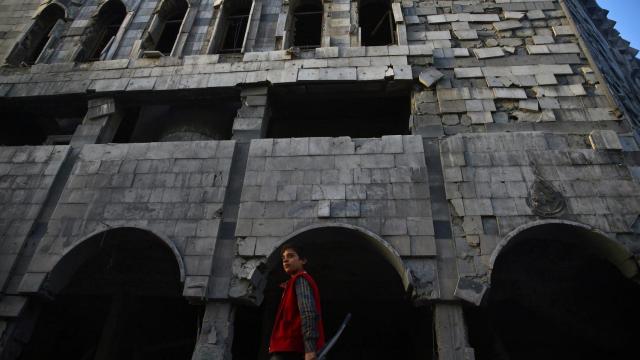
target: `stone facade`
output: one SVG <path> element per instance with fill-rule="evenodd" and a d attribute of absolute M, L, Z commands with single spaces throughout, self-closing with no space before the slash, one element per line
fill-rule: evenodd
<path fill-rule="evenodd" d="M 474 331 L 474 310 L 490 307 L 492 284 L 500 280 L 501 257 L 533 229 L 571 229 L 583 241 L 579 246 L 617 266 L 627 279 L 637 280 L 640 251 L 640 119 L 637 51 L 628 46 L 593 0 L 387 0 L 381 22 L 394 40 L 385 45 L 365 46 L 368 1 L 317 0 L 323 9 L 318 48 L 295 47 L 296 8 L 306 2 L 290 0 L 122 0 L 126 15 L 96 61 L 86 61 L 87 39 L 94 39 L 101 10 L 109 0 L 0 1 L 0 92 L 0 116 L 6 124 L 6 135 L 0 134 L 0 289 L 0 359 L 34 358 L 28 346 L 37 340 L 48 301 L 67 296 L 68 289 L 96 290 L 78 280 L 107 237 L 136 229 L 149 234 L 175 257 L 180 293 L 174 296 L 202 307 L 189 355 L 194 359 L 242 359 L 245 338 L 264 336 L 269 319 L 268 293 L 274 282 L 279 247 L 286 242 L 306 241 L 322 250 L 316 230 L 360 239 L 365 259 L 355 265 L 380 261 L 380 274 L 389 266 L 399 288 L 411 309 L 428 309 L 421 321 L 432 328 L 432 353 L 406 357 L 444 359 L 489 359 Z M 339 126 L 327 121 L 329 135 L 280 136 L 271 125 L 290 110 L 302 111 L 294 99 L 317 98 L 318 106 L 307 110 L 320 115 L 338 106 L 331 94 L 362 105 L 360 117 L 341 108 L 330 114 L 347 113 Z M 366 107 L 366 98 L 397 98 L 411 110 L 409 116 L 385 115 L 396 127 L 381 126 L 375 138 L 361 136 L 374 114 Z M 243 19 L 241 51 L 223 51 L 234 15 Z M 177 123 L 169 142 L 153 137 L 165 112 Z M 93 358 L 109 358 L 111 340 L 102 338 Z M 155 47 L 176 23 L 167 53 Z M 193 127 L 209 124 L 219 132 L 214 137 Z M 169 13 L 184 4 L 187 11 L 176 20 Z M 248 325 L 255 321 L 263 331 L 254 336 Z M 65 16 L 46 19 L 53 6 Z M 304 129 L 305 117 L 286 123 Z M 179 115 L 181 110 L 199 107 L 185 119 Z M 371 290 L 371 295 L 390 302 L 381 291 Z M 105 319 L 105 334 L 118 327 Z M 147 134 L 145 142 L 137 142 L 132 134 Z M 347 251 L 338 244 L 332 239 L 328 248 Z M 330 302 L 349 300 L 332 293 Z M 344 348 L 336 358 L 350 358 Z M 403 114 L 399 104 L 390 114 Z M 494 341 L 505 353 L 513 350 Z M 332 264 L 329 255 L 319 263 Z"/>

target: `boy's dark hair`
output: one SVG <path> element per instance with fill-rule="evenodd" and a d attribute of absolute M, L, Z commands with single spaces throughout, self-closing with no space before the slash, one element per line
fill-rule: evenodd
<path fill-rule="evenodd" d="M 297 244 L 290 243 L 282 246 L 281 251 L 281 255 L 287 250 L 291 250 L 296 252 L 296 253 L 300 259 L 307 260 L 305 252 L 303 247 Z"/>

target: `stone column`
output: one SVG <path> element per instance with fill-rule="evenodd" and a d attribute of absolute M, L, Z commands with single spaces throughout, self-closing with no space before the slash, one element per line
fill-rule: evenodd
<path fill-rule="evenodd" d="M 474 360 L 475 356 L 473 348 L 469 347 L 465 322 L 461 304 L 437 304 L 434 309 L 435 330 L 439 360 Z"/>
<path fill-rule="evenodd" d="M 229 178 L 229 184 L 224 201 L 223 216 L 214 253 L 213 266 L 207 296 L 209 300 L 207 304 L 201 332 L 192 360 L 218 359 L 225 360 L 231 358 L 231 348 L 233 341 L 233 325 L 235 310 L 234 305 L 228 300 L 231 283 L 233 261 L 236 255 L 236 241 L 235 232 L 243 183 L 249 151 L 250 140 L 263 137 L 266 131 L 265 115 L 267 111 L 267 98 L 268 86 L 246 88 L 241 91 L 242 105 L 238 112 L 233 124 L 233 139 L 237 141 Z"/>
<path fill-rule="evenodd" d="M 268 124 L 266 117 L 268 86 L 256 87 L 246 88 L 241 91 L 242 105 L 233 124 L 233 138 L 239 140 L 247 140 L 265 137 Z"/>
<path fill-rule="evenodd" d="M 231 348 L 233 340 L 233 330 L 234 306 L 227 302 L 211 302 L 206 305 L 206 309 L 202 324 L 201 330 L 192 359 L 193 360 L 209 360 L 213 359 L 220 360 L 226 360 L 231 359 Z"/>

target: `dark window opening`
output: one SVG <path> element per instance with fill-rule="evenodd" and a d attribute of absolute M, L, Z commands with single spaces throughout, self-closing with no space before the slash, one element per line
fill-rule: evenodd
<path fill-rule="evenodd" d="M 88 59 L 90 61 L 95 61 L 102 60 L 104 53 L 112 44 L 126 16 L 126 8 L 119 0 L 111 0 L 101 9 L 94 24 L 93 23 L 94 32 L 93 36 L 87 36 L 88 48 L 94 47 Z"/>
<path fill-rule="evenodd" d="M 72 252 L 64 256 L 78 256 L 78 252 L 89 255 L 81 260 L 71 260 L 79 265 L 66 285 L 53 301 L 41 303 L 41 311 L 33 333 L 21 356 L 20 360 L 59 359 L 191 360 L 203 308 L 189 304 L 182 295 L 182 286 L 174 254 L 162 242 L 145 231 L 130 229 L 117 229 L 88 240 L 91 244 L 81 244 L 77 253 Z M 59 278 L 53 276 L 52 281 L 57 282 Z"/>
<path fill-rule="evenodd" d="M 603 245 L 592 247 L 591 237 L 599 235 L 561 225 L 545 225 L 513 238 L 494 263 L 491 287 L 484 300 L 482 307 L 466 309 L 465 314 L 469 331 L 469 338 L 478 360 L 491 360 L 514 359 L 520 360 L 547 359 L 579 360 L 628 359 L 636 357 L 637 341 L 640 335 L 637 324 L 640 319 L 640 285 L 622 275 L 621 271 L 603 256 L 606 249 Z"/>
<path fill-rule="evenodd" d="M 4 109 L 0 113 L 0 117 L 2 120 L 3 128 L 0 132 L 0 145 L 9 146 L 36 145 L 64 145 L 68 144 L 77 126 L 81 123 L 86 111 L 86 107 L 81 104 L 68 101 L 65 108 L 61 108 L 51 104 L 40 104 L 39 109 L 32 109 L 26 112 L 23 105 L 15 104 Z"/>
<path fill-rule="evenodd" d="M 196 103 L 190 100 L 169 102 L 165 105 L 158 105 L 157 102 L 138 106 L 132 105 L 124 107 L 123 117 L 113 140 L 115 143 L 146 142 L 195 141 L 204 140 L 226 140 L 231 138 L 233 122 L 241 104 L 239 98 L 219 96 L 215 99 L 209 98 L 201 100 L 209 105 L 201 105 L 200 100 Z"/>
<path fill-rule="evenodd" d="M 234 12 L 225 18 L 225 30 L 222 45 L 220 52 L 223 53 L 241 53 L 249 20 L 250 7 L 245 7 Z"/>
<path fill-rule="evenodd" d="M 363 138 L 380 137 L 386 135 L 404 135 L 409 134 L 410 99 L 408 92 L 388 92 L 376 88 L 372 92 L 362 88 L 331 86 L 323 90 L 324 86 L 319 86 L 314 88 L 290 87 L 273 88 L 270 94 L 271 115 L 266 137 L 277 138 L 304 137 L 328 137 L 349 136 L 353 138 Z"/>
<path fill-rule="evenodd" d="M 176 18 L 166 21 L 164 28 L 160 37 L 156 50 L 162 53 L 167 56 L 170 55 L 173 48 L 177 39 L 182 22 L 182 17 Z"/>
<path fill-rule="evenodd" d="M 352 320 L 330 354 L 332 360 L 397 359 L 432 359 L 433 351 L 432 311 L 431 307 L 416 307 L 412 305 L 396 271 L 373 246 L 358 233 L 344 229 L 318 229 L 301 234 L 291 241 L 304 245 L 308 258 L 306 270 L 315 278 L 320 290 L 323 319 L 327 338 L 333 336 L 347 313 L 352 313 Z M 268 343 L 282 291 L 278 285 L 288 278 L 281 268 L 279 257 L 272 257 L 269 266 L 271 270 L 264 293 L 264 300 L 260 307 L 238 306 L 234 326 L 234 340 L 232 348 L 233 359 L 246 360 L 268 360 Z"/>
<path fill-rule="evenodd" d="M 34 65 L 44 51 L 47 44 L 50 40 L 54 27 L 59 20 L 64 20 L 65 16 L 65 12 L 60 6 L 53 4 L 44 9 L 36 18 L 32 26 L 28 31 L 24 38 L 18 45 L 8 60 L 12 63 L 18 63 L 22 62 L 28 65 Z"/>
<path fill-rule="evenodd" d="M 294 12 L 292 24 L 293 45 L 302 49 L 310 49 L 322 46 L 321 45 L 323 11 L 322 4 L 317 1 L 312 4 L 298 6 Z"/>
<path fill-rule="evenodd" d="M 178 38 L 185 17 L 189 7 L 185 0 L 178 0 L 174 1 L 164 1 L 149 29 L 148 33 L 143 42 L 142 48 L 146 50 L 155 51 L 166 56 L 170 56 Z"/>
<path fill-rule="evenodd" d="M 363 46 L 379 46 L 395 44 L 395 25 L 390 3 L 388 0 L 361 0 L 359 10 L 359 21 L 361 29 L 361 41 Z"/>

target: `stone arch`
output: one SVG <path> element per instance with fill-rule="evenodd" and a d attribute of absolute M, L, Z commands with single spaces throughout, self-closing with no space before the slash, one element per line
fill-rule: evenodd
<path fill-rule="evenodd" d="M 498 244 L 489 261 L 490 286 L 484 294 L 480 306 L 465 309 L 471 345 L 476 349 L 477 360 L 509 358 L 527 360 L 542 358 L 583 359 L 624 358 L 633 351 L 640 332 L 634 324 L 640 319 L 640 310 L 636 307 L 640 299 L 640 287 L 638 283 L 638 264 L 633 254 L 624 246 L 597 229 L 590 226 L 566 220 L 552 219 L 537 221 L 521 226 L 510 233 Z"/>
<path fill-rule="evenodd" d="M 171 240 L 148 229 L 136 227 L 120 227 L 96 231 L 86 236 L 65 251 L 57 262 L 53 265 L 46 282 L 43 286 L 47 292 L 54 294 L 58 293 L 70 280 L 77 269 L 88 259 L 100 250 L 100 241 L 104 241 L 106 237 L 115 232 L 124 231 L 132 231 L 147 235 L 157 240 L 163 246 L 170 250 L 175 259 L 179 274 L 179 280 L 183 285 L 186 277 L 185 270 L 185 265 L 182 256 L 176 246 Z"/>
<path fill-rule="evenodd" d="M 202 305 L 192 304 L 183 296 L 184 272 L 183 261 L 173 243 L 149 230 L 132 227 L 119 227 L 93 233 L 67 249 L 53 266 L 43 286 L 43 292 L 49 296 L 33 297 L 28 309 L 30 321 L 21 359 L 34 360 L 45 358 L 104 359 L 149 359 L 166 358 L 187 360 L 192 357 L 202 316 Z"/>
<path fill-rule="evenodd" d="M 38 8 L 32 17 L 32 19 L 35 19 L 42 14 L 45 10 L 51 6 L 54 6 L 60 8 L 60 10 L 64 13 L 64 17 L 65 19 L 69 19 L 72 17 L 69 9 L 67 5 L 66 5 L 60 1 L 56 0 L 51 0 L 43 2 Z"/>
<path fill-rule="evenodd" d="M 384 359 L 392 357 L 407 359 L 429 359 L 433 353 L 432 343 L 424 339 L 433 339 L 431 308 L 413 303 L 413 288 L 411 274 L 396 251 L 382 238 L 370 231 L 353 225 L 338 223 L 321 223 L 300 229 L 271 244 L 272 251 L 267 250 L 268 256 L 253 274 L 251 278 L 255 285 L 253 297 L 262 299 L 259 306 L 237 304 L 234 326 L 234 339 L 232 350 L 234 358 L 267 359 L 268 342 L 281 294 L 280 284 L 288 279 L 281 266 L 280 251 L 285 244 L 293 244 L 303 247 L 308 261 L 305 268 L 314 278 L 320 289 L 323 318 L 326 333 L 333 335 L 347 313 L 352 313 L 352 321 L 340 342 L 332 351 L 332 358 L 337 360 L 350 359 Z"/>
<path fill-rule="evenodd" d="M 396 271 L 400 277 L 405 291 L 410 292 L 413 290 L 413 280 L 410 271 L 405 265 L 397 251 L 385 240 L 376 234 L 366 229 L 352 225 L 340 223 L 326 223 L 311 225 L 298 230 L 283 238 L 276 244 L 274 250 L 267 259 L 267 272 L 280 264 L 280 255 L 277 250 L 283 245 L 294 240 L 302 234 L 319 229 L 342 229 L 353 232 L 361 236 L 369 242 L 389 263 Z M 259 273 L 255 272 L 250 281 L 257 286 L 257 290 L 263 288 L 266 277 Z"/>
<path fill-rule="evenodd" d="M 603 232 L 591 226 L 572 221 L 555 219 L 549 219 L 547 220 L 540 220 L 523 225 L 510 232 L 495 248 L 491 256 L 489 266 L 490 272 L 494 267 L 496 262 L 501 253 L 516 239 L 523 237 L 529 232 L 544 231 L 551 227 L 562 227 L 566 229 L 572 229 L 585 238 L 589 243 L 587 244 L 594 253 L 609 261 L 616 266 L 625 277 L 629 278 L 633 278 L 637 277 L 640 270 L 634 255 L 623 245 L 612 239 Z"/>
<path fill-rule="evenodd" d="M 108 0 L 99 5 L 92 17 L 90 24 L 86 29 L 81 42 L 81 46 L 76 56 L 76 60 L 83 61 L 90 61 L 107 60 L 107 56 L 109 52 L 114 52 L 119 44 L 117 40 L 118 36 L 122 29 L 128 11 L 124 3 L 120 0 Z"/>

